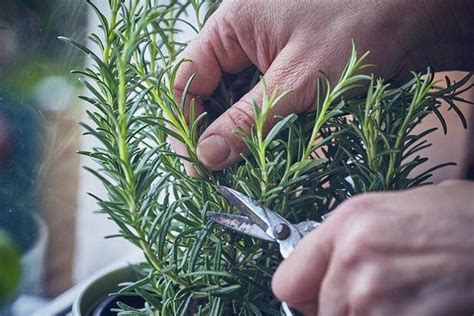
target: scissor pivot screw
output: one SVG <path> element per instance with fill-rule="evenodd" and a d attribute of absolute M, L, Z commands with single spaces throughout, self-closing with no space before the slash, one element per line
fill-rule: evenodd
<path fill-rule="evenodd" d="M 278 224 L 273 227 L 273 233 L 276 239 L 281 240 L 283 240 L 289 237 L 290 233 L 290 228 L 285 224 Z"/>

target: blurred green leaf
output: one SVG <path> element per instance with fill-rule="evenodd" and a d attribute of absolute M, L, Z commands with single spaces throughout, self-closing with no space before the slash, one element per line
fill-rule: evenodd
<path fill-rule="evenodd" d="M 19 250 L 10 237 L 8 237 L 6 233 L 0 231 L 0 306 L 4 304 L 14 295 L 17 288 L 19 284 L 21 275 L 21 269 L 20 254 Z"/>

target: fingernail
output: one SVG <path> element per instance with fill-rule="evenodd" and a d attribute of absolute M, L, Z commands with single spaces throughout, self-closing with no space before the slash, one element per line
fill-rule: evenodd
<path fill-rule="evenodd" d="M 229 156 L 231 152 L 230 146 L 226 140 L 220 135 L 212 135 L 199 142 L 197 149 L 197 155 L 199 160 L 204 163 L 204 165 L 210 166 L 217 165 L 225 161 Z"/>

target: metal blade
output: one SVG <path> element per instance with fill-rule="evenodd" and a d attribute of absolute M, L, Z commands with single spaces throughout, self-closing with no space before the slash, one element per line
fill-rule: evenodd
<path fill-rule="evenodd" d="M 268 230 L 270 226 L 266 210 L 260 206 L 253 200 L 245 195 L 239 192 L 224 186 L 217 186 L 216 189 L 227 199 L 229 203 L 235 207 L 248 217 L 264 231 Z"/>
<path fill-rule="evenodd" d="M 261 239 L 272 242 L 276 241 L 266 234 L 260 227 L 253 223 L 251 219 L 245 216 L 241 216 L 226 214 L 225 213 L 211 212 L 209 210 L 206 214 L 209 219 L 225 227 L 229 228 L 233 230 L 256 238 Z"/>
<path fill-rule="evenodd" d="M 234 206 L 238 209 L 271 238 L 280 244 L 280 252 L 285 259 L 290 255 L 298 241 L 301 239 L 302 235 L 296 226 L 292 224 L 280 215 L 265 207 L 260 206 L 250 198 L 239 192 L 223 186 L 217 186 L 217 190 Z"/>

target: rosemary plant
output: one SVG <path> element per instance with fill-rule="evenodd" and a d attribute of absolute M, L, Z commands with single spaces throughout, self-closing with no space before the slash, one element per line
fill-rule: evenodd
<path fill-rule="evenodd" d="M 199 18 L 206 6 L 202 0 L 172 1 L 165 5 L 156 0 L 109 0 L 110 16 L 106 16 L 89 2 L 100 20 L 101 35 L 91 33 L 90 38 L 100 50 L 101 54 L 95 54 L 85 46 L 67 38 L 62 38 L 92 57 L 93 66 L 76 72 L 82 76 L 91 96 L 80 97 L 94 106 L 88 113 L 94 126 L 83 125 L 87 133 L 100 140 L 101 146 L 83 153 L 99 163 L 101 170 L 88 169 L 101 180 L 108 193 L 105 198 L 93 195 L 101 208 L 120 228 L 119 236 L 128 240 L 143 251 L 147 261 L 137 267 L 141 280 L 125 285 L 120 292 L 137 293 L 147 300 L 146 308 L 138 310 L 120 304 L 123 315 L 234 315 L 280 314 L 280 306 L 271 293 L 270 284 L 273 271 L 281 260 L 278 250 L 273 245 L 216 228 L 205 218 L 208 210 L 227 212 L 234 211 L 215 190 L 215 184 L 223 184 L 243 192 L 279 212 L 292 221 L 300 221 L 308 218 L 317 220 L 344 200 L 362 192 L 381 190 L 395 190 L 427 184 L 432 170 L 417 174 L 415 169 L 428 160 L 417 153 L 429 145 L 425 139 L 436 127 L 415 134 L 413 128 L 427 115 L 435 113 L 445 128 L 445 121 L 438 110 L 441 100 L 446 100 L 465 122 L 455 102 L 467 102 L 459 96 L 466 88 L 469 76 L 457 83 L 448 82 L 448 88 L 436 89 L 431 71 L 424 75 L 413 73 L 413 79 L 400 87 L 393 87 L 383 80 L 367 75 L 366 54 L 359 56 L 354 47 L 343 72 L 334 85 L 323 75 L 319 78 L 315 113 L 282 117 L 265 137 L 263 127 L 273 108 L 286 94 L 269 90 L 261 100 L 255 100 L 255 123 L 251 134 L 242 136 L 251 153 L 240 163 L 220 172 L 210 172 L 201 166 L 195 154 L 199 132 L 211 123 L 212 117 L 205 114 L 194 118 L 192 105 L 189 121 L 185 118 L 184 101 L 177 102 L 173 90 L 176 73 L 183 62 L 176 57 L 186 44 L 175 40 L 180 25 L 186 24 L 186 14 L 191 12 Z M 206 101 L 218 104 L 225 110 L 232 102 L 232 84 L 223 82 L 214 96 Z M 189 157 L 181 157 L 173 152 L 167 140 L 170 135 L 188 146 Z M 187 176 L 182 160 L 190 161 L 202 177 L 198 179 Z M 351 91 L 367 86 L 365 97 L 345 98 Z M 249 89 L 259 77 L 257 72 L 248 82 Z M 198 21 L 197 33 L 208 17 L 204 14 L 204 19 Z"/>

